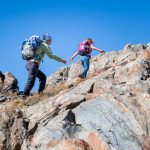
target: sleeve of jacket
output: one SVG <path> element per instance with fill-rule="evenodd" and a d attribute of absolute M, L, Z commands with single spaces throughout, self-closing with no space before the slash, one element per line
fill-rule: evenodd
<path fill-rule="evenodd" d="M 53 59 L 59 62 L 62 62 L 63 60 L 63 59 L 55 55 L 54 56 L 51 50 L 47 45 L 46 43 L 42 43 L 41 46 L 41 47 L 49 58 Z"/>

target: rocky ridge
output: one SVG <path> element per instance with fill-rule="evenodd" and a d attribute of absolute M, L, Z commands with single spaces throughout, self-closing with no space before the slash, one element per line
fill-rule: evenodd
<path fill-rule="evenodd" d="M 1 95 L 5 100 L 0 101 L 0 149 L 3 150 L 71 150 L 150 150 L 150 69 L 149 61 L 144 58 L 144 54 L 147 46 L 141 44 L 135 45 L 127 44 L 123 50 L 110 52 L 103 55 L 97 55 L 91 59 L 91 64 L 87 79 L 85 80 L 78 79 L 77 76 L 81 71 L 81 67 L 80 62 L 74 63 L 70 67 L 62 68 L 48 78 L 46 90 L 43 95 L 32 94 L 25 102 L 14 93 L 18 90 L 17 80 L 12 76 L 5 75 L 4 83 L 1 86 Z"/>

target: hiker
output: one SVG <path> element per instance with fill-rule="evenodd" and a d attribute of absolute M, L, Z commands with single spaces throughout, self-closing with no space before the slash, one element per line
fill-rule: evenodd
<path fill-rule="evenodd" d="M 75 57 L 79 54 L 81 56 L 80 58 L 83 69 L 83 70 L 82 74 L 79 74 L 78 77 L 84 79 L 87 77 L 87 73 L 89 69 L 90 62 L 92 50 L 95 50 L 101 52 L 99 53 L 104 53 L 106 52 L 102 50 L 94 46 L 93 47 L 94 42 L 91 38 L 87 38 L 86 40 L 80 43 L 79 47 L 77 52 L 75 53 L 74 54 L 70 59 L 70 62 L 72 62 Z"/>
<path fill-rule="evenodd" d="M 51 48 L 49 47 L 52 43 L 52 39 L 50 35 L 48 34 L 43 34 L 41 42 L 38 48 L 36 49 L 35 50 L 33 58 L 29 59 L 27 59 L 26 68 L 28 72 L 28 79 L 23 93 L 22 98 L 25 98 L 30 95 L 30 91 L 31 91 L 34 85 L 36 77 L 39 78 L 39 87 L 38 92 L 39 94 L 42 93 L 45 88 L 46 82 L 46 77 L 44 73 L 40 70 L 39 69 L 40 64 L 43 59 L 45 55 L 45 54 L 51 59 L 53 59 L 64 64 L 66 64 L 66 61 L 61 58 L 56 56 L 52 54 Z M 37 39 L 36 40 L 37 42 Z"/>

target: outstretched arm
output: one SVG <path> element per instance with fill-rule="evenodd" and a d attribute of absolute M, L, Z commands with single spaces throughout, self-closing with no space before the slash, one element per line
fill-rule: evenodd
<path fill-rule="evenodd" d="M 92 45 L 91 48 L 94 50 L 96 50 L 100 52 L 101 53 L 105 53 L 105 51 L 98 48 Z"/>
<path fill-rule="evenodd" d="M 53 59 L 59 62 L 61 62 L 65 64 L 66 64 L 66 61 L 61 58 L 57 56 L 52 54 L 51 50 L 46 44 L 42 43 L 41 46 L 41 47 L 45 52 L 49 58 Z"/>
<path fill-rule="evenodd" d="M 70 59 L 69 58 L 70 62 L 72 62 L 74 58 L 78 55 L 78 50 L 77 52 L 73 54 L 73 55 Z"/>

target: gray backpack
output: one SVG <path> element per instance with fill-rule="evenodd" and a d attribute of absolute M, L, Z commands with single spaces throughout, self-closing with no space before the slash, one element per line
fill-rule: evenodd
<path fill-rule="evenodd" d="M 41 36 L 34 35 L 30 37 L 23 42 L 21 47 L 21 51 L 22 57 L 24 60 L 28 60 L 32 59 L 35 55 L 35 50 L 41 45 L 42 41 L 40 37 Z"/>

